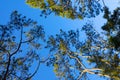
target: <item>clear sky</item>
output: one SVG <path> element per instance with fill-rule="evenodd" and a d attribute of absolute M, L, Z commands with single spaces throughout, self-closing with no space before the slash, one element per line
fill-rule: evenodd
<path fill-rule="evenodd" d="M 40 24 L 44 26 L 45 31 L 47 35 L 50 34 L 48 35 L 52 34 L 55 34 L 59 32 L 59 29 L 62 29 L 66 31 L 71 29 L 76 30 L 77 28 L 80 29 L 82 25 L 84 25 L 87 20 L 88 19 L 82 20 L 77 20 L 79 19 L 73 20 L 67 19 L 60 17 L 52 15 L 48 16 L 46 19 L 39 16 L 40 14 L 40 10 L 38 9 L 31 8 L 31 7 L 25 4 L 25 0 L 1 0 L 0 3 L 0 24 L 7 24 L 5 23 L 9 21 L 9 16 L 12 11 L 16 10 L 23 15 L 27 16 L 27 17 L 32 19 L 36 21 Z M 39 71 L 33 79 L 34 80 L 56 80 L 56 78 L 52 70 L 52 68 L 46 67 L 43 65 L 41 65 Z M 105 20 L 101 18 L 102 13 L 101 15 L 96 18 L 95 18 L 90 19 L 95 23 L 95 27 L 98 31 L 102 31 L 100 30 L 101 24 L 102 26 L 105 21 Z M 105 0 L 106 4 L 107 5 L 109 6 L 111 10 L 115 9 L 115 7 L 120 5 L 119 3 L 118 5 L 118 1 L 120 0 Z M 84 35 L 81 35 L 81 38 L 84 38 Z M 44 55 L 47 52 L 43 52 Z M 91 76 L 92 80 L 94 77 Z M 100 79 L 95 79 L 98 80 L 102 80 Z"/>

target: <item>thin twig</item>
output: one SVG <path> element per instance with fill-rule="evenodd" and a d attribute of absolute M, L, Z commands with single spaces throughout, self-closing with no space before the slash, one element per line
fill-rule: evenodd
<path fill-rule="evenodd" d="M 40 57 L 39 59 L 38 66 L 37 67 L 33 74 L 26 79 L 27 80 L 31 79 L 37 72 L 39 68 L 40 64 Z"/>
<path fill-rule="evenodd" d="M 102 0 L 104 7 L 106 6 L 104 0 Z"/>
<path fill-rule="evenodd" d="M 40 64 L 40 63 L 44 63 L 49 59 L 50 55 L 50 53 L 46 59 L 41 61 L 39 56 L 39 60 L 38 65 L 34 73 L 25 80 L 27 80 L 31 79 L 37 72 L 39 68 Z"/>
<path fill-rule="evenodd" d="M 22 43 L 25 43 L 30 42 L 34 40 L 34 38 L 24 41 L 20 42 Z"/>

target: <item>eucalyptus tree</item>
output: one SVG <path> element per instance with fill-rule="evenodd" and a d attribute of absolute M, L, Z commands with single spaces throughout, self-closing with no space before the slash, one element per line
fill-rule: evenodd
<path fill-rule="evenodd" d="M 68 80 L 72 80 L 89 79 L 89 74 L 93 74 L 113 80 L 120 80 L 120 8 L 118 8 L 112 13 L 111 14 L 109 10 L 105 5 L 104 0 L 102 0 L 104 5 L 104 7 L 103 9 L 105 13 L 104 18 L 107 19 L 107 23 L 103 26 L 102 27 L 106 34 L 99 34 L 93 27 L 93 25 L 89 24 L 84 25 L 82 29 L 86 34 L 86 40 L 82 42 L 80 41 L 80 37 L 79 30 L 73 31 L 75 30 L 71 30 L 67 32 L 60 30 L 60 34 L 56 34 L 56 36 L 50 36 L 47 42 L 47 44 L 46 48 L 49 48 L 52 55 L 49 59 L 49 61 L 45 64 L 48 66 L 52 66 L 54 67 L 54 71 L 60 80 L 63 79 Z M 101 6 L 99 2 L 101 0 L 95 1 L 97 0 L 75 0 L 77 1 L 69 0 L 33 0 L 26 0 L 26 3 L 35 8 L 40 8 L 45 15 L 50 15 L 48 14 L 54 13 L 57 15 L 68 18 L 74 19 L 78 18 L 82 19 L 85 17 L 93 17 L 99 14 L 101 10 Z M 88 63 L 86 66 L 85 62 L 89 62 Z M 90 65 L 90 67 L 87 66 Z"/>
<path fill-rule="evenodd" d="M 48 15 L 52 13 L 55 13 L 57 15 L 68 18 L 73 19 L 80 18 L 78 19 L 83 19 L 85 17 L 94 17 L 99 14 L 102 10 L 100 3 L 100 0 L 26 0 L 26 3 L 32 7 L 35 8 L 40 8 L 38 9 L 42 10 L 42 14 Z M 102 0 L 103 2 L 104 4 L 104 0 Z M 105 7 L 105 4 L 104 5 Z"/>
<path fill-rule="evenodd" d="M 88 23 L 82 27 L 82 31 L 84 31 L 86 36 L 86 37 L 85 41 L 81 41 L 81 36 L 84 34 L 79 34 L 79 30 L 73 31 L 75 30 L 71 30 L 67 32 L 60 30 L 60 33 L 55 36 L 50 36 L 48 40 L 46 48 L 49 48 L 52 53 L 53 57 L 52 55 L 50 59 L 47 63 L 48 66 L 52 66 L 51 65 L 54 67 L 54 71 L 58 77 L 58 78 L 63 79 L 77 80 L 84 79 L 89 79 L 89 74 L 94 74 L 107 79 L 114 80 L 120 80 L 120 9 L 119 7 L 114 10 L 112 14 L 106 6 L 105 8 L 105 13 L 103 17 L 106 19 L 107 19 L 107 21 L 102 27 L 103 31 L 104 29 L 103 33 L 100 33 L 94 29 L 93 25 L 89 23 L 88 25 Z"/>
<path fill-rule="evenodd" d="M 75 31 L 71 30 L 67 32 L 65 32 L 62 30 L 60 30 L 60 34 L 56 34 L 56 36 L 50 36 L 48 41 L 46 42 L 48 43 L 46 47 L 50 49 L 52 55 L 47 63 L 46 62 L 47 66 L 52 66 L 54 67 L 54 71 L 60 80 L 62 79 L 69 80 L 74 80 L 89 79 L 89 75 L 92 74 L 98 75 L 98 77 L 104 77 L 107 79 L 116 80 L 120 80 L 120 52 L 114 47 L 109 44 L 109 40 L 108 39 L 104 39 L 92 26 L 91 24 L 86 24 L 82 29 L 86 34 L 86 40 L 84 41 L 80 41 L 80 37 L 81 35 L 78 30 Z"/>
<path fill-rule="evenodd" d="M 36 53 L 41 49 L 41 42 L 46 40 L 45 39 L 45 34 L 44 30 L 41 25 L 39 25 L 34 21 L 23 16 L 16 11 L 13 12 L 10 17 L 10 21 L 5 25 L 0 25 L 0 79 L 3 80 L 11 80 L 15 79 L 20 80 L 28 80 L 30 79 L 34 76 L 38 69 L 40 65 L 40 63 L 46 63 L 47 66 L 52 66 L 54 67 L 54 71 L 58 79 L 72 80 L 89 79 L 89 75 L 93 74 L 113 80 L 120 80 L 120 8 L 118 8 L 112 13 L 111 14 L 107 7 L 104 7 L 105 11 L 105 15 L 103 17 L 107 19 L 107 23 L 101 28 L 106 31 L 103 33 L 107 33 L 105 34 L 101 34 L 105 36 L 106 37 L 101 36 L 93 27 L 93 25 L 89 24 L 84 25 L 82 28 L 86 35 L 86 37 L 85 41 L 81 41 L 81 34 L 79 34 L 79 30 L 73 31 L 75 30 L 71 30 L 67 32 L 60 30 L 60 34 L 56 34 L 56 36 L 50 36 L 47 41 L 47 44 L 45 48 L 49 48 L 50 50 L 51 56 L 45 60 L 41 60 L 39 56 L 40 55 Z M 69 0 L 26 0 L 26 3 L 36 8 L 40 8 L 44 14 L 49 15 L 49 14 L 54 13 L 57 15 L 73 19 L 79 18 L 90 17 L 94 17 L 94 16 L 99 14 L 101 10 L 101 5 L 100 7 L 99 1 L 93 0 L 75 0 L 77 1 Z M 34 61 L 38 61 L 38 65 L 33 73 L 32 68 Z"/>
<path fill-rule="evenodd" d="M 39 25 L 34 21 L 30 19 L 27 19 L 26 16 L 23 16 L 16 11 L 14 11 L 10 16 L 10 21 L 4 25 L 0 25 L 0 80 L 26 80 L 30 79 L 34 76 L 38 69 L 40 65 L 40 63 L 42 63 L 46 60 L 41 60 L 38 53 L 37 54 L 37 50 L 39 50 L 41 46 L 41 42 L 45 40 L 44 39 L 45 34 L 44 30 L 41 25 Z M 33 64 L 37 66 L 34 69 L 34 71 L 32 68 Z M 36 64 L 33 63 L 36 62 Z"/>

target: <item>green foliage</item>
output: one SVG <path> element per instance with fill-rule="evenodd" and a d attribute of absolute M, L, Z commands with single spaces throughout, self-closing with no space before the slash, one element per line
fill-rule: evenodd
<path fill-rule="evenodd" d="M 109 79 L 116 80 L 120 80 L 120 52 L 119 54 L 120 48 L 120 8 L 117 8 L 112 14 L 106 6 L 104 6 L 104 13 L 105 13 L 103 17 L 106 19 L 107 19 L 107 23 L 103 26 L 102 25 L 102 29 L 106 31 L 108 35 L 104 35 L 108 38 L 106 39 L 104 39 L 93 27 L 93 25 L 89 24 L 84 25 L 82 28 L 83 32 L 84 30 L 87 37 L 87 39 L 83 42 L 80 41 L 79 32 L 78 30 L 74 31 L 75 30 L 71 30 L 67 32 L 65 32 L 62 30 L 60 30 L 60 34 L 56 34 L 56 36 L 50 36 L 48 40 L 47 39 L 47 44 L 46 48 L 49 48 L 53 56 L 50 56 L 50 58 L 46 64 L 48 66 L 52 65 L 54 67 L 54 71 L 59 79 L 71 80 L 75 80 L 84 79 L 87 77 L 88 73 L 91 74 L 95 74 L 101 76 L 103 76 Z M 101 10 L 101 6 L 99 3 L 99 1 L 93 0 L 75 0 L 77 1 L 69 0 L 41 0 L 43 1 L 37 0 L 36 1 L 30 0 L 26 0 L 26 3 L 31 6 L 36 8 L 40 8 L 42 10 L 42 14 L 49 15 L 52 13 L 55 13 L 56 15 L 72 19 L 76 19 L 78 18 L 82 19 L 86 17 L 94 17 L 99 14 Z M 87 62 L 89 62 L 89 65 L 92 65 L 92 67 L 93 68 L 86 67 L 83 60 L 85 57 Z M 93 64 L 95 65 L 93 66 L 92 64 Z"/>
<path fill-rule="evenodd" d="M 43 29 L 41 25 L 36 25 L 38 24 L 34 21 L 30 19 L 27 19 L 26 16 L 22 16 L 16 11 L 14 11 L 10 16 L 10 21 L 5 25 L 0 25 L 0 70 L 0 80 L 14 80 L 12 79 L 21 80 L 27 80 L 34 76 L 34 75 L 38 69 L 36 68 L 32 73 L 30 70 L 33 64 L 33 62 L 38 62 L 38 68 L 40 64 L 39 54 L 38 56 L 37 52 L 37 49 L 41 49 L 40 48 L 41 43 L 37 41 L 43 41 L 44 39 L 45 34 Z M 23 46 L 25 47 L 22 47 Z"/>
<path fill-rule="evenodd" d="M 45 0 L 27 0 L 26 3 L 31 5 L 32 7 L 36 8 L 45 9 L 46 5 L 44 1 Z"/>
<path fill-rule="evenodd" d="M 75 55 L 76 54 L 72 53 L 72 50 L 71 50 L 73 46 L 78 50 L 79 50 L 79 47 L 81 43 L 80 44 L 78 37 L 79 39 L 79 31 L 77 30 L 75 31 L 71 30 L 67 33 L 62 30 L 60 30 L 60 34 L 56 34 L 56 35 L 54 38 L 53 36 L 49 37 L 48 41 L 46 42 L 48 43 L 46 47 L 47 48 L 49 48 L 51 53 L 53 52 L 53 57 L 52 55 L 47 63 L 48 66 L 53 65 L 54 69 L 54 73 L 55 72 L 57 77 L 61 79 L 73 79 L 73 80 L 77 79 L 78 75 L 77 73 L 77 75 L 73 75 L 74 72 L 75 74 L 74 70 L 78 71 L 79 72 L 80 65 L 77 64 L 79 63 L 73 59 L 69 56 L 69 52 L 71 52 L 71 55 Z M 74 66 L 74 65 L 78 65 L 78 66 Z M 53 43 L 54 41 L 54 45 Z"/>
<path fill-rule="evenodd" d="M 56 15 L 72 19 L 77 19 L 75 18 L 82 19 L 85 17 L 94 17 L 100 13 L 101 9 L 101 4 L 100 6 L 99 1 L 93 0 L 86 0 L 88 1 L 82 0 L 75 0 L 77 1 L 71 0 L 26 0 L 26 3 L 32 7 L 35 8 L 40 8 L 42 11 L 43 9 L 42 14 L 48 15 L 52 13 L 55 13 Z"/>
<path fill-rule="evenodd" d="M 54 69 L 54 71 L 58 77 L 58 78 L 63 79 L 67 79 L 78 80 L 83 78 L 84 79 L 88 76 L 85 76 L 86 73 L 99 75 L 100 76 L 104 76 L 111 79 L 118 80 L 120 79 L 120 54 L 116 52 L 120 51 L 118 50 L 117 50 L 108 43 L 110 42 L 101 37 L 99 33 L 93 28 L 91 24 L 87 24 L 83 26 L 82 30 L 85 31 L 87 38 L 85 42 L 81 42 L 79 36 L 79 31 L 77 30 L 75 31 L 71 30 L 67 32 L 65 32 L 62 30 L 60 30 L 60 34 L 56 34 L 56 36 L 55 37 L 51 36 L 47 42 L 48 43 L 46 47 L 50 49 L 51 53 L 52 51 L 54 56 L 51 56 L 51 57 L 47 63 L 48 66 L 53 65 Z M 83 60 L 84 58 L 88 59 L 85 61 L 89 62 L 89 66 L 90 65 L 92 65 L 92 67 L 93 68 L 87 68 L 84 63 Z M 54 40 L 54 44 L 52 44 L 53 42 Z M 91 64 L 93 64 L 96 66 L 94 66 Z M 77 75 L 74 75 L 75 74 Z"/>
<path fill-rule="evenodd" d="M 54 36 L 50 36 L 47 41 L 45 39 L 45 34 L 44 30 L 41 25 L 37 25 L 37 22 L 34 21 L 30 19 L 27 19 L 26 16 L 22 16 L 16 11 L 13 12 L 10 17 L 10 21 L 5 25 L 0 25 L 0 70 L 1 68 L 0 75 L 0 79 L 5 80 L 11 80 L 15 79 L 20 80 L 30 80 L 34 76 L 37 71 L 39 67 L 41 62 L 46 62 L 44 61 L 40 61 L 39 55 L 37 53 L 41 48 L 41 43 L 39 42 L 45 41 L 47 42 L 46 49 L 47 47 L 50 51 L 51 55 L 47 60 L 46 65 L 49 66 L 53 66 L 53 70 L 58 78 L 62 80 L 73 80 L 88 79 L 87 75 L 94 74 L 114 80 L 120 80 L 120 8 L 118 8 L 111 14 L 108 8 L 106 6 L 104 10 L 105 13 L 103 17 L 107 19 L 107 23 L 101 28 L 107 32 L 107 35 L 104 35 L 109 39 L 104 39 L 93 27 L 93 25 L 89 24 L 87 24 L 82 27 L 82 31 L 84 31 L 86 35 L 86 40 L 81 42 L 80 37 L 79 30 L 73 31 L 75 30 L 71 30 L 67 32 L 66 32 L 61 29 L 59 34 L 57 34 Z M 93 17 L 99 14 L 101 10 L 101 5 L 100 7 L 99 1 L 93 0 L 76 0 L 76 2 L 72 0 L 26 0 L 26 3 L 32 7 L 36 8 L 40 8 L 45 15 L 49 15 L 50 13 L 54 13 L 57 15 L 68 18 L 73 19 L 79 18 L 82 19 L 85 17 Z M 38 65 L 36 68 L 35 72 L 30 71 L 32 67 L 32 66 L 35 61 L 38 61 Z M 87 64 L 83 64 L 86 62 L 85 61 L 90 63 Z M 90 65 L 91 67 L 86 66 L 86 65 Z M 21 47 L 25 45 L 25 48 Z M 14 34 L 17 33 L 19 34 Z"/>
<path fill-rule="evenodd" d="M 103 27 L 102 25 L 102 29 L 106 31 L 107 32 L 109 33 L 106 35 L 110 36 L 109 39 L 110 44 L 116 48 L 117 50 L 120 46 L 120 30 L 119 32 L 120 26 L 120 9 L 118 6 L 117 10 L 116 8 L 112 14 L 110 14 L 110 12 L 107 7 L 105 10 L 104 18 L 108 19 L 107 20 L 107 22 Z"/>

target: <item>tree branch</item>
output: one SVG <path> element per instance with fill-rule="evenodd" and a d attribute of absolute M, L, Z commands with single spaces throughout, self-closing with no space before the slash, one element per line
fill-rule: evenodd
<path fill-rule="evenodd" d="M 37 72 L 39 68 L 40 64 L 40 57 L 39 59 L 38 66 L 37 67 L 33 74 L 26 79 L 27 80 L 31 79 Z"/>
<path fill-rule="evenodd" d="M 86 69 L 85 65 L 83 64 L 82 63 L 79 59 L 79 58 L 76 57 L 71 55 L 73 52 L 69 52 L 68 55 L 72 58 L 76 59 L 81 66 L 85 69 Z"/>
<path fill-rule="evenodd" d="M 83 70 L 78 78 L 78 80 L 82 77 L 84 73 L 95 74 L 100 76 L 104 76 L 108 78 L 110 78 L 110 76 L 109 75 L 105 75 L 98 72 L 97 73 L 93 71 L 99 70 L 97 71 L 102 71 L 102 69 L 97 68 L 93 68 L 91 69 L 85 69 Z"/>
<path fill-rule="evenodd" d="M 34 38 L 27 40 L 20 43 L 25 43 L 30 42 L 34 40 Z"/>
<path fill-rule="evenodd" d="M 110 76 L 101 74 L 102 73 L 97 72 L 97 73 L 93 71 L 102 71 L 102 69 L 96 68 L 90 68 L 90 69 L 85 67 L 85 65 L 76 57 L 71 55 L 71 53 L 72 53 L 74 52 L 70 52 L 70 53 L 67 54 L 72 58 L 76 59 L 78 62 L 83 68 L 83 70 L 77 79 L 78 80 L 82 77 L 84 73 L 96 74 L 100 76 L 104 76 L 110 78 Z"/>
<path fill-rule="evenodd" d="M 81 79 L 84 73 L 83 70 L 79 76 L 78 76 L 77 80 Z"/>
<path fill-rule="evenodd" d="M 84 71 L 91 74 L 95 74 L 100 76 L 104 76 L 108 78 L 110 78 L 110 76 L 99 73 L 94 72 L 88 69 L 87 69 Z"/>
<path fill-rule="evenodd" d="M 97 70 L 102 71 L 102 69 L 96 68 L 92 68 L 88 70 L 94 71 L 92 70 Z"/>
<path fill-rule="evenodd" d="M 17 49 L 11 54 L 10 55 L 9 51 L 7 51 L 8 53 L 9 59 L 8 57 L 8 62 L 7 69 L 4 76 L 3 80 L 6 80 L 8 72 L 9 72 L 9 70 L 11 59 L 12 56 L 17 53 L 21 46 L 22 39 L 23 27 L 21 27 L 21 31 L 20 42 Z"/>
<path fill-rule="evenodd" d="M 49 53 L 48 58 L 46 58 L 46 59 L 41 61 L 40 58 L 41 57 L 38 57 L 39 59 L 38 65 L 34 73 L 25 80 L 27 80 L 31 79 L 37 72 L 39 68 L 40 64 L 40 63 L 44 63 L 49 59 L 50 55 Z"/>
<path fill-rule="evenodd" d="M 18 47 L 10 56 L 12 56 L 18 52 L 21 46 L 22 42 L 23 29 L 23 27 L 21 27 L 20 40 Z"/>
<path fill-rule="evenodd" d="M 9 68 L 11 60 L 11 57 L 9 51 L 7 51 L 8 53 L 8 58 L 9 56 L 8 60 L 8 64 L 7 67 L 3 80 L 6 80 L 8 72 L 9 72 Z"/>
<path fill-rule="evenodd" d="M 102 0 L 104 7 L 106 6 L 104 0 Z"/>

